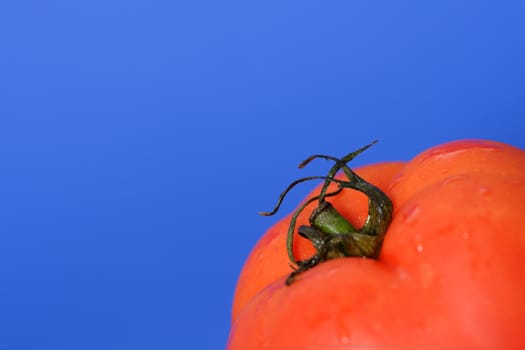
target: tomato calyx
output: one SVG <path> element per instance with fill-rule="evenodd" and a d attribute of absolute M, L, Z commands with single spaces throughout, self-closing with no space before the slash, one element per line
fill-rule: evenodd
<path fill-rule="evenodd" d="M 287 251 L 293 271 L 286 280 L 286 285 L 290 285 L 300 273 L 312 268 L 320 263 L 334 258 L 355 257 L 378 258 L 385 234 L 391 221 L 393 208 L 392 203 L 388 196 L 378 188 L 364 180 L 351 170 L 347 163 L 378 141 L 375 141 L 341 158 L 324 155 L 312 155 L 301 163 L 298 167 L 302 168 L 315 159 L 323 159 L 335 162 L 326 176 L 312 176 L 299 179 L 293 182 L 282 192 L 274 209 L 269 212 L 260 212 L 261 215 L 269 216 L 276 213 L 288 192 L 299 183 L 312 180 L 325 180 L 318 195 L 311 198 L 301 205 L 292 216 L 287 235 Z M 365 222 L 361 229 L 354 228 L 337 210 L 326 198 L 336 195 L 346 189 L 352 189 L 364 193 L 368 198 L 368 214 Z M 298 228 L 298 234 L 304 238 L 308 239 L 316 249 L 316 253 L 310 258 L 303 260 L 296 260 L 293 251 L 293 238 L 298 217 L 309 204 L 318 200 L 317 205 L 310 215 L 309 225 L 303 225 Z M 336 179 L 335 176 L 341 169 L 345 175 L 347 180 Z M 337 185 L 337 189 L 329 192 L 328 188 L 331 183 Z"/>

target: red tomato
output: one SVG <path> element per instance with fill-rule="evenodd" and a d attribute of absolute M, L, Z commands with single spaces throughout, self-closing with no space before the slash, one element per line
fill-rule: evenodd
<path fill-rule="evenodd" d="M 378 259 L 344 258 L 329 260 L 301 274 L 292 285 L 286 287 L 284 282 L 290 271 L 285 243 L 290 217 L 278 223 L 263 236 L 250 255 L 239 278 L 233 305 L 232 324 L 228 346 L 228 350 L 247 349 L 487 349 L 525 349 L 525 337 L 521 324 L 525 321 L 525 271 L 522 265 L 525 253 L 525 151 L 508 145 L 491 141 L 469 140 L 448 143 L 429 149 L 405 164 L 400 162 L 372 165 L 355 170 L 359 175 L 385 192 L 393 202 L 394 214 Z M 367 213 L 367 200 L 363 194 L 347 190 L 328 200 L 356 227 L 362 225 Z M 294 253 L 300 259 L 309 258 L 315 251 L 309 241 L 297 236 Z M 298 225 L 307 223 L 313 204 L 300 216 Z"/>

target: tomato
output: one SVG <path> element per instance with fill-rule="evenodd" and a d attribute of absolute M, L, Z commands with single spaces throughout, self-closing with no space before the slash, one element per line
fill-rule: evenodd
<path fill-rule="evenodd" d="M 290 216 L 279 222 L 262 237 L 249 256 L 239 278 L 233 303 L 232 320 L 228 349 L 462 349 L 525 349 L 525 333 L 521 330 L 525 318 L 525 274 L 523 266 L 525 255 L 525 151 L 502 143 L 480 140 L 461 140 L 440 145 L 425 151 L 408 162 L 387 162 L 355 169 L 356 173 L 383 191 L 392 200 L 394 212 L 378 259 L 340 258 L 324 262 L 302 273 L 292 285 L 286 286 L 284 282 L 291 271 L 285 245 Z M 367 197 L 355 191 L 345 190 L 328 200 L 348 221 L 357 227 L 363 224 L 368 208 Z M 295 234 L 294 255 L 301 259 L 309 258 L 315 251 L 310 242 Z M 298 218 L 298 225 L 307 223 L 313 203 Z M 318 187 L 310 196 L 320 193 Z"/>

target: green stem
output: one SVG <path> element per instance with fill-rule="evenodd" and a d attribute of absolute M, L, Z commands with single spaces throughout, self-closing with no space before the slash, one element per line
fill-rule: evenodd
<path fill-rule="evenodd" d="M 348 233 L 354 233 L 358 231 L 334 208 L 332 204 L 326 201 L 321 202 L 312 212 L 310 218 L 310 224 L 315 228 L 325 233 L 330 234 L 335 234 L 343 232 Z"/>
<path fill-rule="evenodd" d="M 320 179 L 324 181 L 319 194 L 309 199 L 297 208 L 291 218 L 286 240 L 287 254 L 293 266 L 297 266 L 286 281 L 287 285 L 291 284 L 297 275 L 327 260 L 344 257 L 357 257 L 378 258 L 383 240 L 391 220 L 393 208 L 391 200 L 380 189 L 364 180 L 349 168 L 347 163 L 378 141 L 374 141 L 370 144 L 340 158 L 324 155 L 313 155 L 302 162 L 298 167 L 302 168 L 315 159 L 320 158 L 336 162 L 328 172 L 327 176 L 314 176 L 302 178 L 293 182 L 282 192 L 274 209 L 270 212 L 262 212 L 261 215 L 274 215 L 279 209 L 283 200 L 289 191 L 299 183 L 311 180 Z M 339 194 L 344 189 L 356 190 L 365 194 L 368 198 L 368 213 L 364 225 L 358 230 L 351 225 L 325 198 Z M 314 246 L 317 253 L 309 259 L 297 261 L 293 252 L 293 243 L 297 219 L 307 206 L 315 201 L 319 201 L 318 205 L 312 212 L 309 219 L 310 226 L 299 226 L 299 235 L 309 240 Z M 334 179 L 339 170 L 343 170 L 347 180 Z M 334 183 L 338 185 L 337 191 L 328 192 L 329 183 Z"/>
<path fill-rule="evenodd" d="M 293 272 L 286 281 L 287 285 L 291 284 L 295 277 L 300 273 L 315 266 L 321 262 L 335 258 L 346 257 L 355 257 L 378 258 L 386 232 L 391 221 L 393 208 L 391 200 L 380 189 L 364 180 L 348 167 L 347 162 L 372 145 L 373 143 L 340 159 L 324 155 L 316 155 L 309 158 L 300 165 L 305 165 L 315 158 L 322 158 L 335 161 L 335 165 L 330 170 L 318 197 L 319 205 L 312 213 L 310 219 L 311 227 L 301 227 L 299 233 L 311 241 L 317 251 L 313 257 L 298 263 L 298 269 Z M 357 231 L 346 227 L 347 220 L 331 205 L 324 201 L 325 194 L 330 182 L 337 182 L 340 188 L 356 190 L 365 194 L 368 198 L 368 215 L 363 227 Z M 342 169 L 349 181 L 334 181 L 335 172 Z"/>
<path fill-rule="evenodd" d="M 301 205 L 294 213 L 291 219 L 289 227 L 287 234 L 286 247 L 287 245 L 287 253 L 291 263 L 298 266 L 298 262 L 295 258 L 293 251 L 293 241 L 296 224 L 298 217 L 305 208 L 311 203 L 319 199 L 319 196 L 314 196 Z M 342 191 L 341 187 L 335 191 L 326 194 L 325 197 L 328 197 L 336 195 Z"/>

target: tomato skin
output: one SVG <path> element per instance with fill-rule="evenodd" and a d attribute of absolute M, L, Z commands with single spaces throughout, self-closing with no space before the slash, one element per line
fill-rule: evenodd
<path fill-rule="evenodd" d="M 387 232 L 379 260 L 348 258 L 328 261 L 306 272 L 290 287 L 284 287 L 285 276 L 290 270 L 279 265 L 287 262 L 284 240 L 280 250 L 272 244 L 287 233 L 286 219 L 269 230 L 252 253 L 264 256 L 256 261 L 248 259 L 238 284 L 228 349 L 443 349 L 525 349 L 525 335 L 521 329 L 525 318 L 525 274 L 522 267 L 525 248 L 525 151 L 503 144 L 487 141 L 470 140 L 448 143 L 425 151 L 406 164 L 390 163 L 391 172 L 384 171 L 385 164 L 366 167 L 371 176 L 361 175 L 385 191 L 393 201 L 395 210 L 393 220 Z M 366 204 L 351 203 L 347 193 L 337 197 L 335 205 L 345 215 L 353 215 L 349 220 L 357 222 L 366 210 Z M 297 245 L 298 256 L 314 253 L 308 244 Z M 254 280 L 255 288 L 248 290 L 244 287 Z M 259 280 L 261 269 L 269 271 Z"/>
<path fill-rule="evenodd" d="M 412 159 L 395 178 L 386 192 L 392 197 L 395 197 L 398 209 L 409 198 L 435 183 L 454 176 L 461 176 L 479 174 L 493 174 L 521 178 L 525 172 L 525 152 L 518 148 L 498 142 L 486 140 L 460 140 L 433 147 L 421 153 Z"/>

